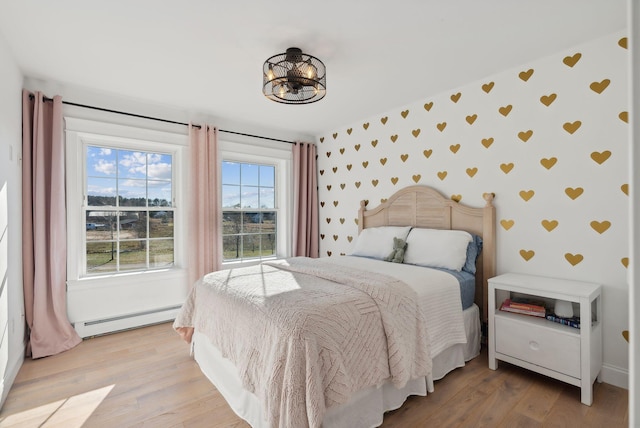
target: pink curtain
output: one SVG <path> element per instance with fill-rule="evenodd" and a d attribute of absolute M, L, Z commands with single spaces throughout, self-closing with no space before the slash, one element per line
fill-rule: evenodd
<path fill-rule="evenodd" d="M 315 258 L 319 257 L 319 233 L 318 210 L 317 174 L 316 159 L 316 144 L 296 142 L 293 146 L 293 177 L 294 199 L 293 234 L 293 256 L 305 256 Z"/>
<path fill-rule="evenodd" d="M 23 91 L 23 201 L 22 205 L 23 219 L 23 279 L 26 321 L 28 326 L 27 356 L 38 358 L 57 354 L 75 346 L 82 341 L 68 321 L 66 299 L 66 253 L 65 164 L 63 130 L 62 101 L 60 96 L 54 97 L 53 101 L 43 101 L 43 93 L 37 92 L 31 97 L 29 91 Z"/>
<path fill-rule="evenodd" d="M 189 196 L 190 200 L 188 224 L 189 232 L 188 249 L 189 257 L 189 282 L 191 286 L 199 278 L 205 274 L 220 269 L 221 261 L 221 241 L 219 233 L 220 217 L 218 165 L 217 129 L 204 125 L 200 128 L 189 126 L 190 152 L 190 179 Z"/>

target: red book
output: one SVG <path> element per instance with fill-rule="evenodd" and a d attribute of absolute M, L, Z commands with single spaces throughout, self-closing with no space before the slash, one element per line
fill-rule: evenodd
<path fill-rule="evenodd" d="M 511 299 L 506 299 L 502 304 L 500 308 L 501 311 L 523 314 L 541 317 L 545 317 L 546 313 L 545 308 L 542 306 L 530 304 L 516 303 L 511 301 Z"/>

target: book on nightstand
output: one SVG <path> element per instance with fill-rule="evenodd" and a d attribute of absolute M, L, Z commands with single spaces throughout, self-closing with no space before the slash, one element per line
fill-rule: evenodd
<path fill-rule="evenodd" d="M 500 308 L 501 311 L 503 311 L 521 314 L 530 315 L 544 318 L 546 315 L 546 310 L 543 302 L 537 302 L 522 300 L 505 299 Z"/>
<path fill-rule="evenodd" d="M 550 314 L 546 315 L 546 317 L 547 321 L 548 320 L 575 328 L 580 329 L 580 317 L 576 317 L 576 316 L 570 318 L 566 318 L 560 317 L 554 314 Z"/>

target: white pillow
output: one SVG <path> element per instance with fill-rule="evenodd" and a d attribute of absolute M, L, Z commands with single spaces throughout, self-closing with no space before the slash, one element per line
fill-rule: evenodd
<path fill-rule="evenodd" d="M 413 228 L 407 238 L 407 248 L 404 259 L 404 263 L 430 267 L 443 268 L 460 271 L 465 264 L 468 244 L 473 240 L 471 234 L 465 231 L 455 230 L 426 229 L 422 228 Z"/>
<path fill-rule="evenodd" d="M 405 240 L 411 228 L 410 226 L 383 226 L 363 229 L 357 239 L 353 253 L 350 255 L 368 257 L 382 260 L 390 255 L 393 249 L 393 238 L 396 237 Z"/>

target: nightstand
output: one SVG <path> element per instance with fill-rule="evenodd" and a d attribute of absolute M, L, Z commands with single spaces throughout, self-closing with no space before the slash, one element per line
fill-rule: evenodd
<path fill-rule="evenodd" d="M 599 284 L 537 276 L 509 273 L 489 279 L 488 309 L 489 315 L 489 369 L 496 370 L 500 360 L 549 376 L 581 388 L 581 403 L 591 406 L 593 399 L 593 383 L 599 375 L 602 365 L 602 325 L 601 288 Z M 540 317 L 506 312 L 499 309 L 504 300 L 516 296 L 546 301 L 546 307 L 553 310 L 555 299 L 571 302 L 579 308 L 580 329 L 557 323 Z"/>

